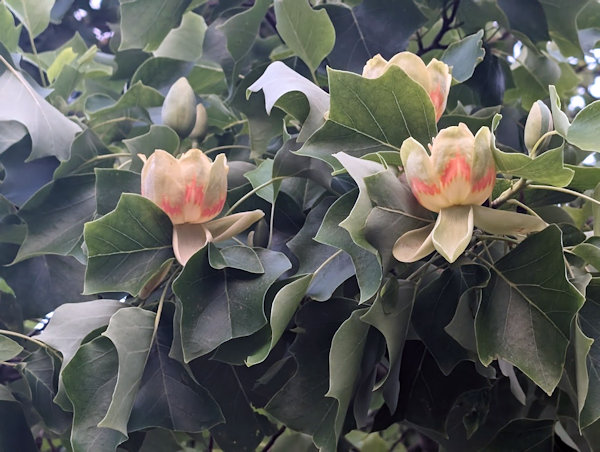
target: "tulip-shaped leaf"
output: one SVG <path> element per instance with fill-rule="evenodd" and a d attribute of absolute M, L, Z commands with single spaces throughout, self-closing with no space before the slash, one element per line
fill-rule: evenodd
<path fill-rule="evenodd" d="M 86 224 L 84 230 L 84 236 L 88 251 L 88 263 L 84 289 L 85 293 L 124 291 L 134 294 L 138 294 L 154 274 L 158 272 L 165 261 L 173 257 L 171 246 L 172 238 L 172 225 L 167 215 L 152 202 L 138 195 L 123 194 L 116 209 L 102 218 Z"/>
<path fill-rule="evenodd" d="M 341 151 L 355 157 L 382 150 L 399 150 L 405 138 L 412 137 L 425 146 L 437 132 L 433 105 L 425 89 L 400 68 L 392 66 L 381 76 L 375 79 L 369 79 L 348 72 L 329 70 L 331 105 L 328 121 L 304 145 L 298 153 L 315 157 L 330 163 L 336 170 L 341 166 L 331 155 Z"/>
<path fill-rule="evenodd" d="M 254 249 L 265 271 L 263 274 L 253 274 L 231 269 L 215 270 L 210 266 L 207 251 L 196 253 L 188 262 L 183 271 L 174 283 L 173 290 L 182 303 L 181 343 L 183 350 L 183 358 L 188 362 L 213 350 L 223 343 L 237 337 L 247 336 L 259 330 L 266 322 L 263 307 L 264 297 L 267 290 L 276 279 L 291 266 L 284 254 L 262 249 Z"/>
<path fill-rule="evenodd" d="M 494 358 L 501 358 L 519 368 L 547 393 L 551 394 L 562 376 L 572 319 L 583 303 L 584 298 L 566 278 L 561 242 L 561 231 L 555 226 L 551 226 L 528 238 L 508 254 L 493 264 L 491 268 L 491 279 L 483 294 L 482 302 L 476 317 L 476 331 L 478 354 L 483 364 L 488 365 Z"/>

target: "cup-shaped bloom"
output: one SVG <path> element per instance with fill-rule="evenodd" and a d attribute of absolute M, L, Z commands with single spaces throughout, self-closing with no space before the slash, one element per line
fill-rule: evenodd
<path fill-rule="evenodd" d="M 415 196 L 424 207 L 432 211 L 437 212 L 446 207 L 457 205 L 480 205 L 491 195 L 495 182 L 496 171 L 492 151 L 493 145 L 491 131 L 486 127 L 482 127 L 474 137 L 464 122 L 458 125 L 443 129 L 434 139 L 430 146 L 431 156 L 420 143 L 410 137 L 404 141 L 401 148 L 401 157 L 407 179 Z"/>
<path fill-rule="evenodd" d="M 391 66 L 398 66 L 413 80 L 421 85 L 428 94 L 434 107 L 436 121 L 439 120 L 445 109 L 448 95 L 452 79 L 449 66 L 442 62 L 434 58 L 427 66 L 418 55 L 408 52 L 400 52 L 387 61 L 379 54 L 367 61 L 366 65 L 364 66 L 362 76 L 368 78 L 376 78 L 380 76 Z"/>
<path fill-rule="evenodd" d="M 144 163 L 141 175 L 141 194 L 155 203 L 168 215 L 174 225 L 186 223 L 204 223 L 216 217 L 222 210 L 226 199 L 227 191 L 227 177 L 228 169 L 225 154 L 219 154 L 213 163 L 201 150 L 192 149 L 177 158 L 162 150 L 156 150 L 148 159 L 140 155 Z"/>

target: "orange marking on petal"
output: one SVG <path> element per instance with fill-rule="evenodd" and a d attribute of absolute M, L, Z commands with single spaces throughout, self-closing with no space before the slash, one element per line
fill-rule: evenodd
<path fill-rule="evenodd" d="M 446 186 L 452 182 L 455 178 L 460 177 L 469 182 L 471 178 L 471 167 L 462 154 L 458 154 L 450 160 L 444 169 L 443 173 L 440 178 L 442 186 Z"/>
<path fill-rule="evenodd" d="M 165 213 L 166 213 L 170 216 L 180 214 L 182 211 L 182 207 L 178 205 L 171 205 L 170 201 L 168 200 L 166 196 L 163 196 L 160 206 Z"/>
<path fill-rule="evenodd" d="M 436 184 L 428 184 L 421 180 L 417 178 L 413 178 L 410 182 L 413 193 L 417 198 L 419 194 L 431 195 L 435 195 L 440 193 L 440 187 Z"/>
<path fill-rule="evenodd" d="M 482 191 L 486 189 L 495 184 L 496 174 L 495 167 L 491 166 L 488 170 L 483 177 L 476 181 L 473 181 L 472 188 L 473 191 Z"/>
<path fill-rule="evenodd" d="M 213 217 L 220 213 L 224 206 L 225 202 L 225 197 L 219 199 L 216 203 L 203 209 L 202 212 L 202 216 L 205 217 Z"/>
<path fill-rule="evenodd" d="M 440 118 L 443 112 L 442 107 L 444 101 L 444 97 L 439 87 L 438 87 L 429 93 L 430 98 L 434 106 L 436 121 Z"/>

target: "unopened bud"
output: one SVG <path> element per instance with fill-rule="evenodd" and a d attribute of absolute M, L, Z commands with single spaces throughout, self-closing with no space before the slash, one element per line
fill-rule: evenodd
<path fill-rule="evenodd" d="M 196 107 L 196 117 L 195 124 L 192 130 L 189 135 L 189 137 L 196 140 L 200 143 L 206 135 L 207 129 L 207 113 L 205 108 L 200 102 Z"/>
<path fill-rule="evenodd" d="M 553 129 L 552 115 L 549 109 L 542 101 L 538 100 L 533 105 L 527 118 L 524 134 L 524 142 L 526 147 L 530 154 L 533 154 L 535 145 L 542 136 Z M 538 146 L 534 153 L 537 154 L 547 146 L 550 139 L 550 137 L 546 137 Z"/>
<path fill-rule="evenodd" d="M 161 114 L 163 123 L 175 130 L 180 137 L 184 138 L 188 136 L 194 127 L 196 120 L 196 99 L 192 88 L 186 78 L 181 77 L 172 85 L 164 101 Z"/>

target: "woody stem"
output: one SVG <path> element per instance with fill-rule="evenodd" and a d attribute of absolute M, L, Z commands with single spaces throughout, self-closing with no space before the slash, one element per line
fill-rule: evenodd
<path fill-rule="evenodd" d="M 500 206 L 510 199 L 527 186 L 527 182 L 525 178 L 521 178 L 513 185 L 503 192 L 495 199 L 491 203 L 491 208 L 496 208 Z"/>

